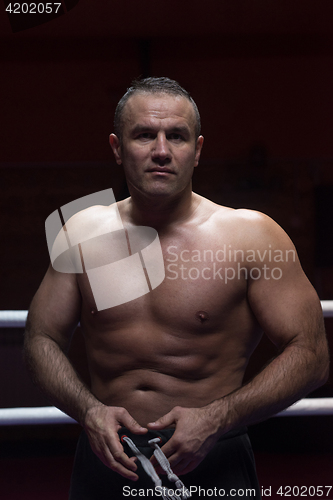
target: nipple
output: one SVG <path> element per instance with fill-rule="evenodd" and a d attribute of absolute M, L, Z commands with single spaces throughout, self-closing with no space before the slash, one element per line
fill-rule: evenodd
<path fill-rule="evenodd" d="M 203 323 L 209 319 L 209 316 L 207 312 L 203 311 L 198 311 L 196 314 L 196 318 L 202 323 Z"/>

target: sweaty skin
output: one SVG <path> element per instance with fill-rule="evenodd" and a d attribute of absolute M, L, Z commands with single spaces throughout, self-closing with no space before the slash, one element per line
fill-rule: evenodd
<path fill-rule="evenodd" d="M 198 164 L 203 142 L 203 136 L 195 137 L 193 105 L 186 98 L 165 94 L 138 93 L 129 98 L 125 109 L 122 138 L 111 134 L 110 141 L 117 164 L 123 165 L 131 197 L 117 204 L 124 227 L 150 226 L 158 231 L 164 257 L 166 276 L 162 284 L 147 294 L 130 302 L 98 312 L 86 274 L 61 274 L 50 267 L 31 305 L 25 339 L 25 355 L 33 377 L 54 404 L 80 422 L 86 431 L 94 452 L 109 467 L 129 479 L 137 480 L 136 464 L 125 454 L 116 431 L 123 426 L 138 434 L 175 426 L 174 436 L 162 447 L 176 475 L 190 472 L 201 462 L 220 436 L 230 430 L 262 420 L 280 411 L 325 382 L 328 374 L 328 352 L 319 299 L 302 270 L 293 245 L 282 229 L 268 217 L 258 212 L 221 207 L 192 192 L 191 180 L 194 169 Z M 86 387 L 78 377 L 66 356 L 72 332 L 79 320 L 83 329 L 91 378 L 91 387 Z M 276 346 L 280 354 L 251 381 L 243 386 L 243 377 L 249 359 L 260 339 L 263 331 Z M 104 225 L 112 216 L 112 206 L 87 209 L 67 223 L 76 224 L 78 219 Z M 244 257 L 255 254 L 252 260 Z"/>

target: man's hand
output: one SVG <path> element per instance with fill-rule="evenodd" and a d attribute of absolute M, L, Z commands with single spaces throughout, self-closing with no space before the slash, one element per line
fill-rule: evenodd
<path fill-rule="evenodd" d="M 134 434 L 145 434 L 148 430 L 140 426 L 133 418 L 125 408 L 108 406 L 100 404 L 89 409 L 86 415 L 84 423 L 84 428 L 88 436 L 93 451 L 105 465 L 126 478 L 135 481 L 139 478 L 135 472 L 138 469 L 135 463 L 136 457 L 129 458 L 125 453 L 117 432 L 121 427 L 125 427 Z"/>
<path fill-rule="evenodd" d="M 220 428 L 220 419 L 216 411 L 215 412 L 211 405 L 201 408 L 193 408 L 175 407 L 168 413 L 153 423 L 149 423 L 147 427 L 151 430 L 159 430 L 175 426 L 175 431 L 172 437 L 161 449 L 168 459 L 174 473 L 178 475 L 185 474 L 195 469 L 213 447 L 217 440 L 223 433 Z M 150 460 L 156 468 L 157 473 L 163 473 L 162 469 L 157 465 L 157 461 L 154 456 Z"/>

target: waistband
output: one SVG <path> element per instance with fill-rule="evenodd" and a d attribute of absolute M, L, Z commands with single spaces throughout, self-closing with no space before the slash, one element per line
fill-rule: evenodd
<path fill-rule="evenodd" d="M 126 428 L 122 427 L 118 432 L 119 437 L 126 436 L 130 438 L 138 447 L 145 447 L 150 448 L 148 441 L 155 438 L 159 437 L 161 440 L 161 446 L 163 445 L 171 438 L 175 431 L 175 429 L 173 428 L 164 429 L 159 431 L 153 431 L 149 430 L 146 434 L 141 435 L 135 434 L 131 432 Z M 239 437 L 247 433 L 247 427 L 243 427 L 228 432 L 220 437 L 217 442 L 223 441 L 234 438 Z"/>

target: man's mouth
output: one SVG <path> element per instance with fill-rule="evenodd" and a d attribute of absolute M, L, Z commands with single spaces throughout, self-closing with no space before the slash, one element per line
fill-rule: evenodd
<path fill-rule="evenodd" d="M 175 174 L 173 173 L 175 172 L 170 169 L 163 167 L 153 167 L 155 168 L 148 169 L 148 172 L 156 173 L 161 174 Z"/>

